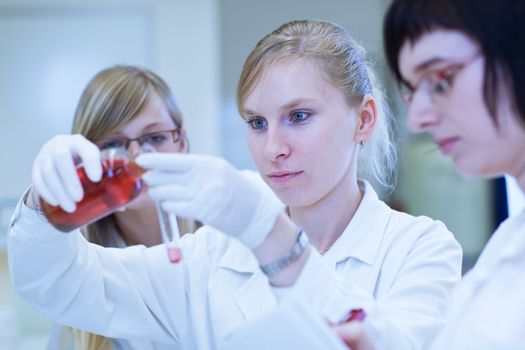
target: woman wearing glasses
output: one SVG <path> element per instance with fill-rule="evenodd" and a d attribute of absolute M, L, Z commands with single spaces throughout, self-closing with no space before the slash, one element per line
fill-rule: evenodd
<path fill-rule="evenodd" d="M 152 170 L 143 177 L 150 187 L 148 194 L 171 212 L 208 223 L 194 235 L 186 235 L 182 240 L 183 262 L 175 266 L 167 264 L 164 252 L 156 247 L 148 249 L 129 248 L 119 252 L 95 249 L 73 234 L 46 233 L 46 244 L 40 246 L 24 223 L 13 223 L 10 234 L 10 261 L 16 285 L 25 298 L 42 311 L 60 321 L 109 335 L 153 339 L 187 349 L 219 349 L 222 339 L 242 324 L 261 317 L 287 298 L 302 294 L 314 314 L 320 314 L 333 323 L 345 320 L 352 309 L 363 308 L 367 314 L 365 322 L 376 335 L 376 344 L 394 343 L 405 349 L 424 349 L 443 323 L 442 312 L 450 291 L 460 277 L 461 249 L 443 224 L 425 217 L 416 218 L 393 210 L 380 200 L 371 185 L 360 177 L 367 177 L 388 185 L 388 175 L 395 165 L 388 120 L 379 90 L 367 65 L 364 50 L 339 25 L 318 21 L 293 21 L 283 25 L 260 41 L 245 62 L 238 89 L 238 107 L 247 126 L 249 148 L 261 175 L 287 207 L 286 212 L 272 194 L 223 160 L 210 156 L 157 153 L 142 154 L 137 159 L 138 164 Z M 65 257 L 45 263 L 66 270 L 63 276 L 36 284 L 31 283 L 37 271 L 22 268 L 22 255 L 60 249 Z M 65 301 L 52 303 L 42 289 L 61 292 L 61 282 L 75 280 L 73 291 Z M 85 317 L 86 300 L 93 304 L 93 318 Z M 83 292 L 106 290 L 89 299 Z"/>
<path fill-rule="evenodd" d="M 508 174 L 515 178 L 521 190 L 525 192 L 525 71 L 523 67 L 525 60 L 525 2 L 521 0 L 394 0 L 384 21 L 385 46 L 388 62 L 398 81 L 404 87 L 408 109 L 408 127 L 415 132 L 428 132 L 443 154 L 450 156 L 459 171 L 467 176 L 496 177 Z M 501 224 L 485 247 L 474 268 L 466 274 L 456 289 L 449 304 L 447 324 L 434 343 L 431 349 L 509 349 L 523 349 L 525 345 L 525 210 Z M 349 330 L 345 328 L 340 331 L 346 338 Z"/>
<path fill-rule="evenodd" d="M 82 195 L 76 173 L 68 174 L 74 168 L 70 167 L 73 154 L 84 154 L 90 150 L 93 156 L 99 156 L 99 150 L 117 148 L 130 152 L 132 156 L 136 156 L 142 147 L 159 152 L 187 152 L 189 145 L 185 132 L 182 116 L 168 87 L 162 79 L 147 69 L 131 66 L 117 66 L 100 71 L 88 84 L 82 95 L 75 114 L 72 130 L 73 135 L 64 135 L 56 136 L 44 145 L 45 158 L 40 158 L 40 164 L 35 164 L 34 183 L 40 190 L 39 195 L 52 204 L 62 203 L 64 209 L 71 211 L 75 208 L 75 203 Z M 145 190 L 125 208 L 82 228 L 82 232 L 90 242 L 106 247 L 123 247 L 137 245 L 153 246 L 161 243 L 161 236 L 154 203 L 148 196 Z M 99 350 L 115 348 L 133 348 L 142 349 L 159 348 L 159 344 L 141 341 L 107 338 L 75 329 L 54 327 L 48 349 L 72 349 Z M 47 182 L 56 178 L 56 174 L 72 182 L 71 186 L 75 191 L 73 196 L 61 191 L 61 187 Z M 195 228 L 195 221 L 178 218 L 179 232 L 193 232 Z M 34 206 L 32 199 L 37 197 L 30 189 L 26 197 L 26 203 L 30 208 Z M 100 168 L 88 166 L 87 171 L 100 174 Z"/>

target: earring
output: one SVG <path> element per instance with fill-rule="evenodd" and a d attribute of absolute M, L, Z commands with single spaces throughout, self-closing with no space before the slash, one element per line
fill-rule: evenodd
<path fill-rule="evenodd" d="M 362 136 L 359 143 L 359 145 L 362 147 L 364 147 L 364 144 Z"/>

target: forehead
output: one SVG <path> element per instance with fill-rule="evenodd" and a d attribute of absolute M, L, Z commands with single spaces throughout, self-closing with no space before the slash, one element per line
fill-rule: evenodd
<path fill-rule="evenodd" d="M 457 31 L 437 29 L 424 34 L 414 42 L 405 41 L 400 51 L 398 64 L 402 76 L 406 79 L 413 77 L 418 73 L 417 68 L 427 62 L 434 61 L 438 62 L 443 61 L 455 60 L 471 53 L 477 49 L 477 44 L 467 36 L 461 32 Z"/>
<path fill-rule="evenodd" d="M 256 110 L 260 107 L 261 101 L 269 102 L 282 105 L 293 99 L 308 98 L 323 98 L 328 94 L 338 90 L 329 80 L 327 76 L 314 60 L 294 57 L 288 58 L 280 59 L 269 64 L 265 67 L 263 72 L 246 99 L 244 106 L 244 110 Z"/>
<path fill-rule="evenodd" d="M 164 126 L 164 128 L 174 126 L 175 124 L 168 111 L 165 103 L 155 92 L 149 95 L 147 103 L 141 111 L 128 123 L 118 130 L 119 131 L 124 134 L 134 135 L 142 131 L 148 131 L 149 128 L 156 126 Z"/>

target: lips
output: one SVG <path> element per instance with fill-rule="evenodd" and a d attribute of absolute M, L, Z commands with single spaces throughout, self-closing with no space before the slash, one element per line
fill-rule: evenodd
<path fill-rule="evenodd" d="M 281 183 L 289 181 L 297 177 L 303 173 L 302 171 L 277 171 L 279 172 L 274 172 L 267 174 L 267 178 L 271 181 L 277 183 Z"/>
<path fill-rule="evenodd" d="M 439 147 L 442 153 L 446 155 L 450 154 L 453 150 L 459 139 L 458 137 L 448 137 L 450 138 L 436 139 L 435 142 Z"/>

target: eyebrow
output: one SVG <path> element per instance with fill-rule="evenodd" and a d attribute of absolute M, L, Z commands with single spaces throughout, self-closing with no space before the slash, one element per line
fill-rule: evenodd
<path fill-rule="evenodd" d="M 419 73 L 425 70 L 429 67 L 441 62 L 449 60 L 447 58 L 435 57 L 421 63 L 416 66 L 414 70 L 417 73 Z"/>
<path fill-rule="evenodd" d="M 142 132 L 148 133 L 152 132 L 151 129 L 154 128 L 159 127 L 163 127 L 163 131 L 167 128 L 171 128 L 172 127 L 164 123 L 157 122 L 146 125 L 142 130 Z M 119 130 L 117 131 L 109 134 L 102 137 L 101 139 L 104 139 L 116 137 L 127 137 Z M 178 127 L 178 125 L 174 122 L 175 125 L 174 128 Z"/>
<path fill-rule="evenodd" d="M 438 57 L 434 57 L 422 62 L 417 65 L 416 66 L 413 70 L 415 74 L 420 74 L 426 70 L 430 67 L 436 64 L 444 62 L 451 59 L 451 58 Z M 413 88 L 411 83 L 404 77 L 402 77 L 401 82 L 407 86 L 411 88 Z"/>
<path fill-rule="evenodd" d="M 296 108 L 308 103 L 315 103 L 317 100 L 313 98 L 299 98 L 294 100 L 293 100 L 281 106 L 280 107 L 281 110 L 288 110 Z M 244 109 L 243 112 L 243 116 L 252 116 L 260 114 L 249 109 Z"/>
<path fill-rule="evenodd" d="M 150 124 L 143 128 L 144 131 L 147 131 L 151 129 L 156 127 L 171 128 L 173 127 L 174 128 L 178 127 L 177 123 L 173 122 L 174 126 L 169 126 L 168 124 L 159 122 L 155 122 L 155 123 Z"/>

